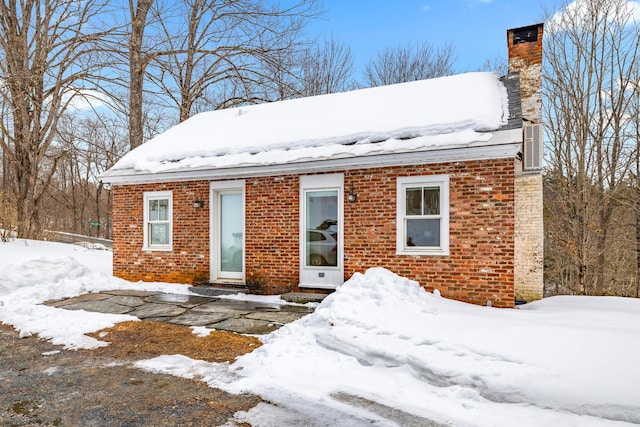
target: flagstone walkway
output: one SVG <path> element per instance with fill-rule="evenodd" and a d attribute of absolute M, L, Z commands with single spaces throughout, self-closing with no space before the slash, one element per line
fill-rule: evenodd
<path fill-rule="evenodd" d="M 209 328 L 247 334 L 265 334 L 313 312 L 312 308 L 302 306 L 273 304 L 258 302 L 233 300 L 210 296 L 196 296 L 132 290 L 115 290 L 105 292 L 85 294 L 72 298 L 44 303 L 50 306 L 71 310 L 82 310 L 94 312 L 131 315 L 145 320 L 160 321 L 189 326 L 204 326 Z"/>

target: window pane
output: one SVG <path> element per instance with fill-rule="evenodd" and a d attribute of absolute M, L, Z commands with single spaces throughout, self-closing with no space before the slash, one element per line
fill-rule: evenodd
<path fill-rule="evenodd" d="M 406 219 L 406 226 L 407 239 L 406 246 L 408 247 L 440 247 L 440 219 Z"/>
<path fill-rule="evenodd" d="M 169 245 L 169 224 L 165 223 L 163 224 L 149 224 L 150 245 Z"/>
<path fill-rule="evenodd" d="M 436 187 L 437 188 L 424 188 L 424 215 L 440 215 L 440 189 Z"/>
<path fill-rule="evenodd" d="M 158 200 L 149 200 L 149 216 L 148 220 L 151 221 L 157 221 L 159 217 L 158 212 L 159 209 Z"/>
<path fill-rule="evenodd" d="M 422 215 L 422 187 L 415 187 L 413 188 L 406 188 L 406 215 Z"/>
<path fill-rule="evenodd" d="M 237 193 L 231 194 L 221 194 L 219 198 L 220 208 L 220 237 L 221 271 L 232 272 L 242 272 L 243 251 L 242 230 L 243 215 L 242 202 L 242 194 Z"/>
<path fill-rule="evenodd" d="M 161 200 L 157 200 L 158 206 L 158 220 L 163 221 L 168 221 L 169 219 L 169 200 L 167 199 L 159 199 Z"/>
<path fill-rule="evenodd" d="M 309 242 L 312 242 L 326 240 L 326 238 L 321 232 L 311 231 L 307 230 L 307 238 Z"/>

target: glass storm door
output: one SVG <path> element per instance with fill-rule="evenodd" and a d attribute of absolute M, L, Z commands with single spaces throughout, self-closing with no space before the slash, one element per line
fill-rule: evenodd
<path fill-rule="evenodd" d="M 243 279 L 244 261 L 244 224 L 243 195 L 241 190 L 222 190 L 220 191 L 214 191 L 215 203 L 214 210 L 215 220 L 217 227 L 214 228 L 214 254 L 216 254 L 216 264 L 217 268 L 216 279 L 232 279 L 239 280 Z"/>
<path fill-rule="evenodd" d="M 335 175 L 301 177 L 301 262 L 300 287 L 333 288 L 343 282 L 342 243 L 342 175 L 339 175 L 339 181 Z"/>

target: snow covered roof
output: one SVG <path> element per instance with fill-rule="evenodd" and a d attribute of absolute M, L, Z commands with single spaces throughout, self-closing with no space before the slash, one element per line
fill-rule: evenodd
<path fill-rule="evenodd" d="M 495 73 L 469 73 L 446 77 L 325 95 L 201 113 L 175 126 L 128 153 L 101 177 L 106 182 L 127 182 L 126 177 L 173 174 L 186 171 L 200 171 L 280 165 L 387 154 L 408 153 L 492 144 L 492 133 L 507 124 L 509 116 L 509 102 L 505 86 Z"/>

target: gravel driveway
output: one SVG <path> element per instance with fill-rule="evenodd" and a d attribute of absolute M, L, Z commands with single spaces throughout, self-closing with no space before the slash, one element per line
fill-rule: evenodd
<path fill-rule="evenodd" d="M 10 326 L 0 324 L 0 426 L 206 426 L 223 425 L 229 421 L 231 425 L 240 425 L 230 421 L 235 412 L 250 409 L 260 401 L 260 397 L 249 395 L 236 396 L 208 387 L 200 382 L 163 375 L 153 374 L 131 368 L 132 358 L 114 357 L 104 351 L 69 351 L 34 337 L 20 339 L 17 332 Z"/>

